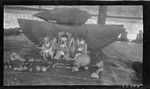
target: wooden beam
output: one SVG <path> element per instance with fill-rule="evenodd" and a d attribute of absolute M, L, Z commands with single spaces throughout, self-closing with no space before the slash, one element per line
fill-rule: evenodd
<path fill-rule="evenodd" d="M 109 18 L 113 18 L 124 19 L 132 19 L 143 20 L 143 18 L 137 17 L 125 17 L 121 16 L 123 17 L 119 16 L 105 16 Z"/>
<path fill-rule="evenodd" d="M 96 23 L 101 24 L 105 24 L 107 13 L 107 6 L 99 6 L 98 18 L 98 22 Z"/>
<path fill-rule="evenodd" d="M 113 16 L 107 15 L 106 18 L 112 18 L 125 19 L 132 19 L 143 20 L 143 18 L 141 17 L 130 17 L 118 16 Z M 91 14 L 92 16 L 97 17 L 99 15 Z"/>

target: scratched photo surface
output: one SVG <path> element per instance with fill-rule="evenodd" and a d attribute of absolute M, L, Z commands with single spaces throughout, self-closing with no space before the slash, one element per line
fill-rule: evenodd
<path fill-rule="evenodd" d="M 4 56 L 3 61 L 4 59 L 4 86 L 24 86 L 31 85 L 35 86 L 40 85 L 124 85 L 131 85 L 142 86 L 142 76 L 143 54 L 143 7 L 140 5 L 128 5 L 98 6 L 78 5 L 68 6 L 56 5 L 58 6 L 38 5 L 27 6 L 25 5 L 5 5 L 3 14 L 4 14 Z"/>

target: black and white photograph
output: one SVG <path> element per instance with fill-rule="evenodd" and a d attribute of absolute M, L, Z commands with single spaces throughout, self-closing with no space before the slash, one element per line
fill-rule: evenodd
<path fill-rule="evenodd" d="M 3 38 L 4 46 L 3 50 L 4 56 L 3 58 L 4 74 L 3 82 L 4 86 L 29 86 L 52 85 L 117 85 L 138 85 L 138 86 L 142 85 L 143 55 L 143 6 L 141 5 L 4 5 L 3 16 L 3 26 L 4 32 Z"/>

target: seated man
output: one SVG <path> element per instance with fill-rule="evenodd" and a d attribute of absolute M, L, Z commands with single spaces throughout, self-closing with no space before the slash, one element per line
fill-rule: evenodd
<path fill-rule="evenodd" d="M 65 59 L 66 61 L 66 55 L 70 56 L 69 55 L 68 41 L 69 39 L 68 35 L 67 35 L 63 32 L 58 33 L 59 35 L 58 40 L 58 44 L 56 49 L 57 51 L 55 56 L 54 59 L 60 60 L 61 59 Z"/>
<path fill-rule="evenodd" d="M 88 67 L 87 67 L 90 63 L 91 60 L 89 54 L 88 56 L 87 45 L 83 39 L 79 40 L 80 39 L 77 39 L 76 44 L 75 56 L 73 60 L 75 61 L 74 65 L 75 65 L 72 70 L 73 71 L 78 71 L 80 67 L 84 67 L 87 71 L 88 69 Z"/>
<path fill-rule="evenodd" d="M 46 61 L 48 56 L 49 57 L 50 55 L 51 59 L 53 59 L 54 51 L 55 51 L 56 39 L 54 38 L 53 40 L 49 40 L 51 39 L 47 36 L 48 37 L 45 37 L 43 41 L 42 46 L 40 49 L 42 49 L 40 53 L 42 54 L 40 55 L 44 55 L 43 56 Z"/>

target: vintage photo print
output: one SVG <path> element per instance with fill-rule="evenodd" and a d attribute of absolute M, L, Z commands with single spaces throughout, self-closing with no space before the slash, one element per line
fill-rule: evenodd
<path fill-rule="evenodd" d="M 119 85 L 124 86 L 129 85 L 134 86 L 142 86 L 142 80 L 143 52 L 143 5 L 92 5 L 29 5 L 4 5 L 4 15 L 3 20 L 4 28 L 4 59 L 3 57 L 4 65 L 4 80 L 3 82 L 4 86 L 22 86 L 57 85 Z"/>

